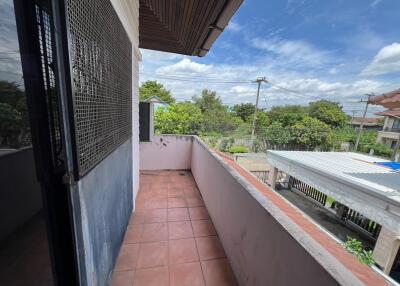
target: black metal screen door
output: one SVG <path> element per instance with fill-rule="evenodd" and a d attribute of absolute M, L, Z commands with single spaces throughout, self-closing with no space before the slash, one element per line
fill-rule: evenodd
<path fill-rule="evenodd" d="M 42 192 L 44 211 L 46 219 L 50 246 L 50 255 L 52 259 L 54 281 L 56 285 L 79 285 L 78 276 L 73 221 L 70 210 L 70 194 L 68 186 L 64 182 L 64 177 L 67 172 L 64 139 L 65 135 L 62 126 L 62 113 L 60 103 L 59 69 L 57 62 L 53 9 L 51 0 L 14 0 L 14 4 L 22 66 L 32 139 L 33 148 L 38 179 Z"/>
<path fill-rule="evenodd" d="M 139 109 L 139 136 L 140 142 L 146 142 L 150 141 L 150 112 L 151 104 L 147 102 L 140 102 Z"/>

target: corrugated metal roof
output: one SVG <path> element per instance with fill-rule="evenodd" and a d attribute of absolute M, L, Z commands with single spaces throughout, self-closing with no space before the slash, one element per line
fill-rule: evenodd
<path fill-rule="evenodd" d="M 387 160 L 362 154 L 347 152 L 314 152 L 292 151 L 267 151 L 293 164 L 301 165 L 319 173 L 327 175 L 341 181 L 361 186 L 370 191 L 378 193 L 394 201 L 400 202 L 400 174 L 395 172 L 389 168 L 374 163 L 377 162 L 390 162 Z"/>

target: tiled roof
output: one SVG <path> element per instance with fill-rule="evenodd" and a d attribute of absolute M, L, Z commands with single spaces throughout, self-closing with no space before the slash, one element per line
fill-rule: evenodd
<path fill-rule="evenodd" d="M 400 89 L 398 89 L 381 95 L 372 97 L 369 99 L 369 103 L 372 104 L 376 105 L 380 105 L 390 109 L 399 108 L 400 108 Z"/>
<path fill-rule="evenodd" d="M 383 111 L 375 113 L 376 115 L 387 116 L 393 116 L 395 117 L 400 116 L 400 108 L 395 108 L 397 109 L 390 109 Z"/>

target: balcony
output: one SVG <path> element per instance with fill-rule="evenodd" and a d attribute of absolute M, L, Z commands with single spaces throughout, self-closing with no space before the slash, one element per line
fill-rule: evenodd
<path fill-rule="evenodd" d="M 387 132 L 391 132 L 400 133 L 400 128 L 386 127 L 382 129 L 384 130 L 382 131 Z"/>
<path fill-rule="evenodd" d="M 171 136 L 154 137 L 153 142 L 140 143 L 140 188 L 136 197 L 135 210 L 126 231 L 124 240 L 114 271 L 112 285 L 296 285 L 390 285 L 388 281 L 374 270 L 360 263 L 335 240 L 295 207 L 226 156 L 210 149 L 196 136 Z"/>

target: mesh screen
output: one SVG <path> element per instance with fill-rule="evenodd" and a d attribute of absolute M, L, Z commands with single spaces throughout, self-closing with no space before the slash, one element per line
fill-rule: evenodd
<path fill-rule="evenodd" d="M 132 67 L 131 43 L 120 21 L 109 0 L 67 0 L 67 26 L 69 34 L 69 49 L 72 73 L 72 78 L 77 154 L 79 165 L 79 175 L 83 176 L 89 170 L 131 136 L 132 92 Z"/>

